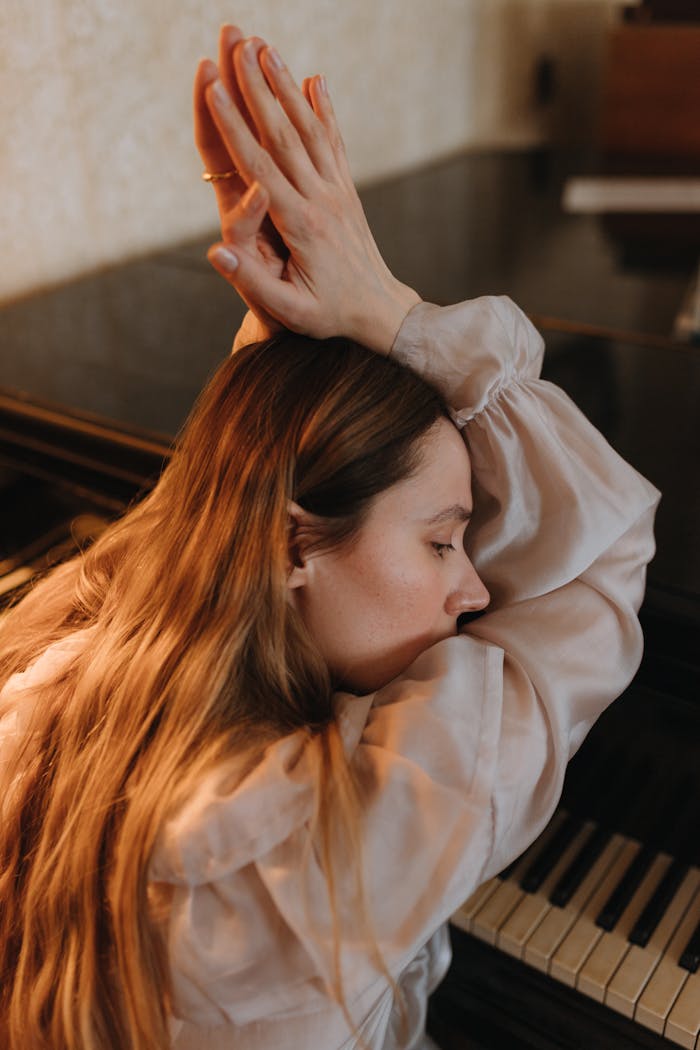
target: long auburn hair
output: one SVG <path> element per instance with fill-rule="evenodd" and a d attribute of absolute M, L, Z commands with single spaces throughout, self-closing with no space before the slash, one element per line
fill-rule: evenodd
<path fill-rule="evenodd" d="M 91 628 L 89 644 L 78 647 L 52 678 L 33 687 L 28 725 L 0 771 L 0 1043 L 10 1050 L 159 1050 L 169 1044 L 168 1018 L 172 1003 L 167 953 L 150 908 L 148 870 L 157 835 L 167 815 L 192 794 L 202 774 L 221 762 L 249 770 L 270 742 L 301 728 L 316 756 L 317 830 L 334 915 L 336 996 L 343 1007 L 333 860 L 339 835 L 360 873 L 359 788 L 352 777 L 333 716 L 329 671 L 287 598 L 289 499 L 323 519 L 318 544 L 343 544 L 355 536 L 375 496 L 411 473 L 420 462 L 420 439 L 447 410 L 439 394 L 402 366 L 341 338 L 319 341 L 285 333 L 263 343 L 252 344 L 225 360 L 200 396 L 157 485 L 84 552 L 51 572 L 8 614 L 0 629 L 0 689 L 13 673 L 26 670 L 50 645 L 84 628 Z"/>

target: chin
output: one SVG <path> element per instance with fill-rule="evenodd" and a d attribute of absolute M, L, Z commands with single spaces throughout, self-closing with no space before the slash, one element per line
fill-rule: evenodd
<path fill-rule="evenodd" d="M 407 670 L 410 666 L 422 653 L 447 637 L 451 637 L 456 633 L 451 631 L 450 635 L 445 635 L 412 645 L 410 649 L 405 649 L 390 662 L 386 661 L 381 669 L 377 669 L 373 674 L 367 676 L 365 667 L 365 673 L 354 674 L 351 670 L 346 669 L 345 673 L 332 676 L 335 689 L 359 696 L 363 696 L 375 692 L 388 685 Z"/>

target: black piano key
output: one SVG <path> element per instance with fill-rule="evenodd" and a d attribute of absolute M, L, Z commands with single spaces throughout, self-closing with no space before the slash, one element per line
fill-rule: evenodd
<path fill-rule="evenodd" d="M 688 844 L 695 836 L 695 832 L 698 825 L 695 794 L 695 779 L 685 776 L 680 779 L 673 790 L 669 788 L 665 791 L 659 790 L 660 796 L 666 800 L 661 810 L 657 824 L 652 830 L 653 836 L 662 851 L 669 853 L 680 862 L 688 863 Z"/>
<path fill-rule="evenodd" d="M 543 882 L 583 825 L 582 819 L 569 814 L 552 838 L 543 848 L 526 870 L 520 882 L 520 888 L 529 893 L 536 893 Z"/>
<path fill-rule="evenodd" d="M 642 846 L 628 866 L 624 874 L 602 908 L 595 920 L 596 925 L 607 931 L 611 931 L 615 926 L 647 872 L 657 854 L 653 849 Z"/>
<path fill-rule="evenodd" d="M 700 924 L 699 922 L 690 940 L 681 954 L 679 965 L 692 973 L 696 973 L 700 964 Z"/>
<path fill-rule="evenodd" d="M 645 947 L 665 913 L 689 869 L 687 865 L 676 860 L 670 865 L 665 874 L 631 931 L 628 939 L 631 943 L 641 947 Z"/>
<path fill-rule="evenodd" d="M 549 899 L 551 904 L 558 907 L 565 907 L 613 836 L 612 832 L 600 826 L 593 829 L 580 850 L 560 878 L 553 889 Z"/>
<path fill-rule="evenodd" d="M 507 881 L 511 876 L 514 870 L 520 861 L 520 857 L 516 857 L 505 869 L 498 873 L 497 877 L 503 881 Z"/>

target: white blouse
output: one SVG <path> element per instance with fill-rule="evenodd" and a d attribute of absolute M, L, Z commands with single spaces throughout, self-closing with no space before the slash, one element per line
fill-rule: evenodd
<path fill-rule="evenodd" d="M 566 765 L 603 709 L 628 685 L 641 659 L 642 637 L 636 613 L 643 597 L 646 565 L 654 552 L 652 524 L 659 493 L 616 454 L 560 389 L 539 379 L 543 341 L 519 309 L 507 298 L 486 297 L 443 309 L 423 302 L 408 312 L 390 354 L 441 388 L 468 445 L 472 463 L 475 513 L 467 533 L 467 550 L 493 599 L 488 611 L 463 631 L 425 651 L 401 676 L 372 696 L 337 695 L 336 708 L 346 751 L 369 791 L 363 822 L 363 877 L 371 921 L 383 959 L 403 992 L 409 1026 L 402 1032 L 392 987 L 380 973 L 342 905 L 354 894 L 353 872 L 340 870 L 337 891 L 341 910 L 343 986 L 353 1020 L 370 1050 L 417 1050 L 423 1043 L 427 996 L 442 978 L 451 960 L 445 921 L 478 885 L 500 871 L 537 837 L 551 817 L 560 796 Z M 328 896 L 318 857 L 306 834 L 313 815 L 313 764 L 301 731 L 272 744 L 255 770 L 231 790 L 223 770 L 210 773 L 191 800 L 164 825 L 149 874 L 166 907 L 164 921 L 175 986 L 174 1050 L 300 1050 L 349 1050 L 359 1044 L 329 991 L 333 978 L 333 931 Z M 49 673 L 61 657 L 59 648 L 25 674 Z M 21 674 L 5 688 L 22 688 Z M 8 715 L 0 730 L 13 735 Z"/>

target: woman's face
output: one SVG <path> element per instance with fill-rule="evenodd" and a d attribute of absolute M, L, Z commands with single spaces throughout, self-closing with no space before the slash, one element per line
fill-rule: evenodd
<path fill-rule="evenodd" d="M 458 431 L 447 419 L 440 419 L 421 442 L 422 460 L 417 472 L 377 496 L 355 541 L 337 550 L 318 551 L 301 558 L 289 576 L 290 598 L 324 657 L 338 686 L 360 694 L 374 691 L 398 675 L 427 647 L 456 633 L 459 614 L 484 609 L 490 597 L 464 551 L 463 540 L 472 506 L 470 462 L 466 448 Z"/>

